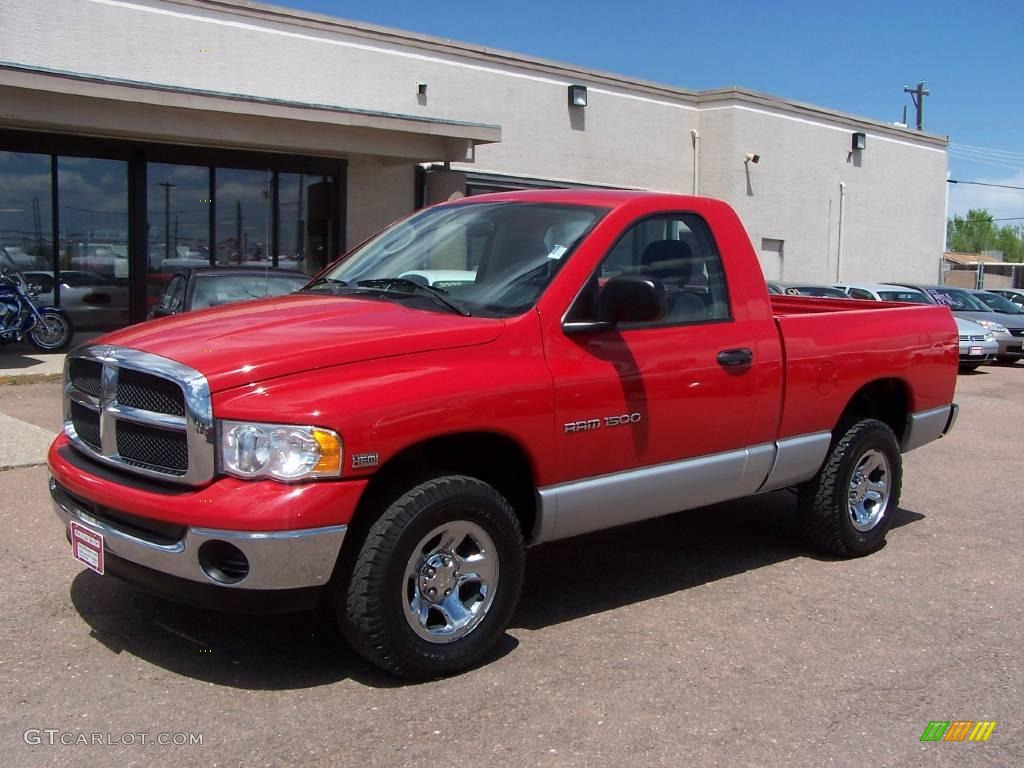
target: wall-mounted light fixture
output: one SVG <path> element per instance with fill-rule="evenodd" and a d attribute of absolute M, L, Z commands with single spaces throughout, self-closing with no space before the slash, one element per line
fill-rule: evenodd
<path fill-rule="evenodd" d="M 568 87 L 568 102 L 570 107 L 586 108 L 588 101 L 588 95 L 586 86 L 578 85 L 573 84 Z"/>
<path fill-rule="evenodd" d="M 755 153 L 747 153 L 745 156 L 744 162 L 747 163 L 757 164 L 760 160 L 760 155 Z"/>
<path fill-rule="evenodd" d="M 852 135 L 851 151 L 860 151 L 866 149 L 866 134 L 862 132 L 854 132 Z"/>

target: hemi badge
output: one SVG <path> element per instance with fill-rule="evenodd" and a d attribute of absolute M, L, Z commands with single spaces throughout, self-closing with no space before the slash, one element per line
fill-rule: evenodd
<path fill-rule="evenodd" d="M 379 464 L 379 454 L 375 452 L 373 453 L 353 454 L 352 459 L 352 468 L 355 469 L 376 466 Z"/>

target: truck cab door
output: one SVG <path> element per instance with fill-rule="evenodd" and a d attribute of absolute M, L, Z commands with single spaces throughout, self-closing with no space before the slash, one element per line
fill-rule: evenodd
<path fill-rule="evenodd" d="M 769 442 L 759 410 L 777 407 L 778 390 L 759 386 L 762 380 L 756 342 L 762 335 L 777 333 L 769 320 L 737 320 L 729 295 L 721 259 L 707 225 L 696 215 L 682 213 L 649 217 L 631 225 L 609 251 L 569 309 L 562 327 L 576 331 L 553 335 L 544 342 L 554 384 L 556 458 L 564 484 L 556 538 L 745 494 L 738 492 L 715 495 L 740 488 L 755 492 L 770 468 L 772 450 L 769 444 L 751 453 L 750 447 L 760 440 Z M 654 321 L 586 331 L 586 322 L 600 322 L 599 294 L 603 285 L 611 276 L 637 274 L 660 281 L 667 293 L 666 315 Z M 569 487 L 578 492 L 576 519 L 567 519 L 565 500 Z M 777 375 L 777 360 L 768 365 Z"/>

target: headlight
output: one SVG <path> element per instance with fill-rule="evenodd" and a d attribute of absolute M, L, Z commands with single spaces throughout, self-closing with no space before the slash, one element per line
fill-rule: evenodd
<path fill-rule="evenodd" d="M 220 425 L 220 458 L 223 471 L 247 479 L 266 477 L 282 481 L 289 481 L 325 477 L 336 477 L 341 474 L 342 460 L 342 441 L 338 434 L 331 430 L 316 427 L 275 424 L 222 421 Z"/>
<path fill-rule="evenodd" d="M 990 342 L 995 342 L 996 340 L 995 335 L 991 332 L 989 332 L 985 334 L 985 341 Z"/>
<path fill-rule="evenodd" d="M 974 321 L 976 322 L 987 330 L 994 333 L 1006 333 L 1007 329 L 1004 325 L 995 322 L 982 319 Z"/>

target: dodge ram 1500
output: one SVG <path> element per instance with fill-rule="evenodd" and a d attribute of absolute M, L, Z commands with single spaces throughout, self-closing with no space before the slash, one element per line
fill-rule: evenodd
<path fill-rule="evenodd" d="M 958 349 L 956 325 L 945 307 L 769 295 L 745 229 L 727 204 L 703 198 L 637 192 L 566 190 L 477 196 L 423 210 L 386 229 L 327 268 L 298 294 L 156 320 L 110 334 L 69 354 L 65 372 L 65 429 L 49 450 L 50 490 L 76 557 L 90 567 L 176 599 L 223 608 L 262 610 L 330 606 L 352 646 L 370 661 L 400 676 L 425 677 L 455 672 L 480 660 L 503 634 L 520 598 L 525 547 L 774 489 L 795 488 L 802 530 L 813 547 L 836 556 L 860 556 L 878 548 L 889 530 L 901 491 L 901 454 L 940 437 L 953 426 Z"/>

